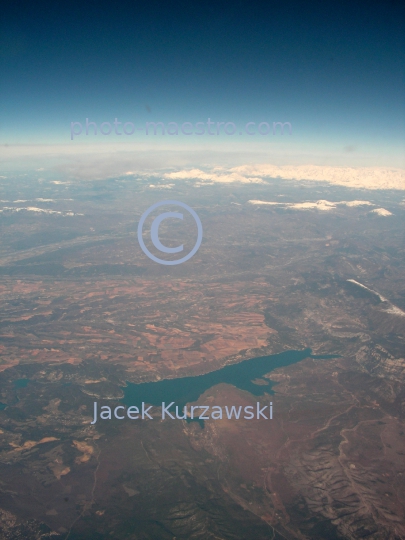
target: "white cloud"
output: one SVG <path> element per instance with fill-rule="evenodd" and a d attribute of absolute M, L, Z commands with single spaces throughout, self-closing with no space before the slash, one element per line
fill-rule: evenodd
<path fill-rule="evenodd" d="M 149 188 L 154 189 L 164 190 L 165 189 L 171 189 L 176 185 L 174 184 L 159 184 L 157 185 L 151 184 L 150 183 Z"/>
<path fill-rule="evenodd" d="M 365 289 L 378 296 L 384 307 L 384 312 L 392 314 L 401 316 L 405 316 L 405 312 L 393 304 L 386 298 L 377 292 L 371 289 L 357 281 L 353 279 L 347 279 L 347 281 L 352 283 L 364 289 Z"/>
<path fill-rule="evenodd" d="M 374 206 L 373 203 L 372 203 L 368 201 L 355 200 L 353 201 L 342 201 L 339 203 L 337 204 L 346 204 L 346 205 L 351 207 L 360 206 Z"/>
<path fill-rule="evenodd" d="M 323 211 L 328 211 L 336 208 L 336 206 L 332 203 L 328 201 L 324 200 L 318 200 L 320 201 L 312 202 L 296 203 L 287 205 L 287 208 L 298 209 L 298 210 L 315 209 Z"/>
<path fill-rule="evenodd" d="M 0 213 L 9 213 L 28 212 L 32 212 L 38 214 L 56 214 L 64 216 L 83 216 L 84 214 L 75 213 L 71 211 L 67 211 L 65 212 L 53 210 L 43 209 L 35 207 L 4 207 L 0 211 Z"/>
<path fill-rule="evenodd" d="M 262 205 L 280 205 L 284 206 L 287 204 L 285 203 L 276 202 L 272 202 L 257 200 L 250 200 L 247 202 L 251 204 Z"/>
<path fill-rule="evenodd" d="M 389 211 L 383 208 L 377 208 L 373 210 L 370 212 L 375 213 L 380 216 L 392 216 L 393 214 Z"/>
<path fill-rule="evenodd" d="M 324 211 L 329 211 L 335 209 L 339 205 L 351 207 L 364 206 L 374 206 L 374 204 L 368 201 L 360 201 L 356 200 L 352 201 L 341 201 L 333 202 L 325 200 L 320 200 L 313 202 L 287 203 L 256 200 L 249 200 L 248 203 L 256 205 L 265 205 L 276 206 L 284 208 L 300 210 L 310 210 L 314 209 Z"/>
<path fill-rule="evenodd" d="M 396 306 L 395 305 L 391 305 L 388 309 L 384 310 L 388 313 L 395 314 L 393 315 L 405 316 L 405 312 Z"/>
<path fill-rule="evenodd" d="M 278 178 L 282 180 L 311 181 L 339 185 L 351 188 L 376 189 L 396 189 L 405 191 L 405 169 L 398 167 L 380 166 L 379 163 L 403 163 L 376 152 L 364 156 L 364 160 L 353 162 L 361 164 L 373 164 L 373 166 L 346 166 L 353 163 L 345 152 L 343 162 L 340 154 L 326 154 L 322 148 L 313 148 L 310 144 L 307 150 L 302 151 L 297 147 L 287 147 L 280 141 L 271 151 L 266 143 L 250 145 L 230 141 L 226 144 L 199 144 L 198 148 L 191 144 L 157 144 L 152 140 L 134 145 L 133 143 L 89 144 L 83 141 L 71 144 L 37 145 L 12 145 L 2 150 L 2 165 L 18 170 L 46 169 L 60 179 L 52 182 L 62 184 L 69 180 L 74 181 L 105 179 L 122 176 L 149 177 L 160 175 L 169 180 L 188 180 L 196 182 L 201 186 L 208 182 L 227 183 L 263 184 L 268 178 Z"/>
<path fill-rule="evenodd" d="M 187 180 L 198 180 L 202 182 L 219 183 L 247 183 L 264 184 L 265 182 L 260 178 L 249 178 L 236 172 L 229 172 L 225 169 L 221 169 L 217 167 L 210 172 L 205 172 L 199 169 L 189 169 L 163 174 L 164 178 L 170 179 Z"/>
<path fill-rule="evenodd" d="M 360 167 L 356 168 L 309 165 L 289 166 L 277 166 L 269 164 L 263 164 L 259 165 L 244 165 L 233 168 L 229 170 L 246 178 L 280 178 L 286 180 L 296 180 L 319 181 L 354 188 L 377 189 L 394 189 L 405 190 L 405 172 L 403 169 L 378 167 Z"/>

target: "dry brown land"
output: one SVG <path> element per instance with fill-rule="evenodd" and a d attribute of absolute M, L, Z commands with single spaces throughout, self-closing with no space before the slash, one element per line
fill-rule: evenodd
<path fill-rule="evenodd" d="M 134 237 L 134 212 L 142 206 L 137 197 L 126 196 L 104 205 L 78 203 L 76 210 L 89 213 L 76 222 L 81 241 L 71 239 L 23 249 L 11 248 L 7 239 L 28 230 L 33 235 L 52 226 L 43 217 L 40 225 L 23 217 L 6 224 L 0 260 L 0 401 L 9 405 L 0 412 L 1 522 L 9 537 L 35 538 L 41 522 L 64 538 L 85 538 L 94 533 L 119 538 L 201 538 L 350 539 L 397 540 L 405 537 L 405 371 L 404 208 L 391 202 L 392 217 L 370 217 L 368 208 L 345 207 L 326 213 L 315 211 L 287 211 L 242 204 L 245 191 L 230 193 L 224 190 L 194 201 L 204 225 L 204 243 L 190 262 L 168 270 L 144 257 Z M 268 378 L 276 382 L 273 421 L 206 421 L 203 430 L 198 423 L 158 421 L 90 423 L 93 399 L 118 405 L 126 381 L 141 382 L 203 374 L 249 358 L 308 347 L 316 354 L 337 354 L 339 359 L 310 359 L 270 372 Z M 212 386 L 199 400 L 199 404 L 244 405 L 256 402 L 258 398 L 231 385 Z M 246 194 L 245 199 L 264 199 L 266 193 Z M 31 380 L 25 388 L 14 384 L 20 379 Z M 147 193 L 141 201 L 145 207 L 152 203 Z M 335 200 L 347 200 L 349 195 L 338 195 Z"/>

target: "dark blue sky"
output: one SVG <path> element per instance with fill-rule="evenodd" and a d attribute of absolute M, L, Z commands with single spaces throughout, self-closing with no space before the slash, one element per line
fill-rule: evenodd
<path fill-rule="evenodd" d="M 404 17 L 400 2 L 319 2 L 236 2 L 89 2 L 9 3 L 1 17 L 1 140 L 2 144 L 70 142 L 70 122 L 89 119 L 98 122 L 118 120 L 143 125 L 145 121 L 205 122 L 209 117 L 215 121 L 233 121 L 239 126 L 248 121 L 289 121 L 293 126 L 294 140 L 321 148 L 385 148 L 399 154 L 403 143 L 404 91 Z M 133 139 L 141 140 L 144 135 L 138 133 Z"/>

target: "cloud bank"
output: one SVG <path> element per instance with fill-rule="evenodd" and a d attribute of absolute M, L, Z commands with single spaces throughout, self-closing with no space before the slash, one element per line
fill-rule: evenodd
<path fill-rule="evenodd" d="M 99 180 L 127 175 L 148 178 L 157 177 L 169 182 L 189 181 L 201 186 L 219 183 L 231 183 L 264 184 L 270 179 L 319 182 L 343 186 L 350 188 L 360 188 L 372 190 L 385 189 L 405 190 L 405 168 L 374 166 L 337 166 L 338 161 L 328 165 L 312 164 L 321 159 L 319 156 L 312 159 L 301 156 L 284 154 L 282 162 L 290 164 L 277 164 L 277 158 L 263 152 L 253 153 L 241 145 L 239 152 L 236 147 L 231 151 L 201 149 L 183 147 L 171 148 L 164 147 L 160 148 L 147 144 L 133 147 L 130 152 L 128 145 L 109 145 L 105 147 L 95 145 L 61 146 L 12 146 L 2 149 L 1 165 L 3 174 L 7 171 L 13 172 L 18 170 L 48 176 L 53 173 L 53 182 L 62 183 L 66 181 Z"/>
<path fill-rule="evenodd" d="M 333 202 L 325 200 L 320 200 L 313 202 L 287 203 L 256 200 L 250 200 L 246 202 L 251 205 L 262 206 L 275 206 L 282 208 L 296 210 L 311 210 L 330 211 L 335 209 L 339 206 L 355 207 L 376 206 L 369 201 L 356 200 L 350 201 L 341 201 Z M 375 208 L 369 213 L 374 213 L 380 216 L 392 216 L 393 214 L 389 211 L 383 208 Z"/>
<path fill-rule="evenodd" d="M 229 168 L 216 167 L 210 171 L 203 171 L 197 168 L 181 170 L 165 174 L 165 178 L 173 180 L 198 180 L 202 182 L 207 181 L 215 183 L 229 183 L 233 182 L 252 183 L 264 183 L 267 178 L 279 178 L 283 180 L 312 181 L 344 186 L 349 188 L 380 189 L 392 189 L 405 190 L 405 171 L 401 169 L 378 167 L 361 167 L 357 168 L 308 165 L 290 166 L 278 166 L 270 164 L 259 164 L 257 165 L 245 165 Z"/>

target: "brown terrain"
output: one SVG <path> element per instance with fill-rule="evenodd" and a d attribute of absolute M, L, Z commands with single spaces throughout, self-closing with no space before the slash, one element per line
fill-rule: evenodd
<path fill-rule="evenodd" d="M 370 216 L 369 208 L 346 207 L 324 212 L 317 210 L 289 211 L 244 204 L 249 199 L 275 200 L 282 188 L 276 184 L 253 195 L 245 188 L 207 188 L 199 198 L 185 189 L 174 197 L 195 207 L 204 225 L 204 241 L 198 253 L 186 264 L 168 268 L 152 262 L 140 251 L 134 231 L 141 212 L 155 201 L 147 191 L 112 195 L 110 201 L 70 203 L 81 217 L 34 216 L 3 217 L 3 243 L 0 255 L 0 401 L 8 406 L 0 411 L 0 539 L 25 538 L 234 539 L 350 539 L 397 540 L 405 538 L 405 270 L 404 258 L 405 212 L 392 193 L 381 194 L 394 216 Z M 197 402 L 208 405 L 246 405 L 273 400 L 273 420 L 224 420 L 189 423 L 179 420 L 112 421 L 91 425 L 93 400 L 118 405 L 127 381 L 135 383 L 201 375 L 258 356 L 309 348 L 314 355 L 337 355 L 329 360 L 312 358 L 270 371 L 265 378 L 254 381 L 263 389 L 270 378 L 275 395 L 255 396 L 228 383 L 210 387 Z M 332 200 L 364 199 L 369 194 L 327 192 L 317 196 L 310 185 L 304 191 L 294 185 L 288 195 L 293 201 L 321 198 Z M 35 240 L 54 228 L 61 237 L 48 242 Z M 181 233 L 176 231 L 174 245 L 181 242 Z M 66 228 L 78 238 L 67 237 Z M 11 244 L 18 236 L 21 246 Z"/>

